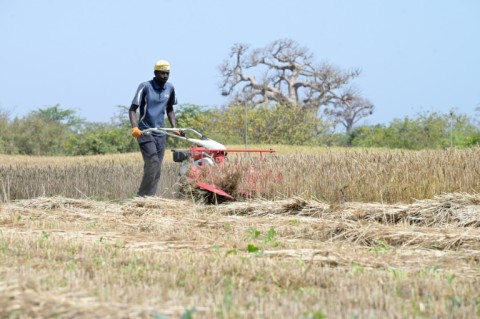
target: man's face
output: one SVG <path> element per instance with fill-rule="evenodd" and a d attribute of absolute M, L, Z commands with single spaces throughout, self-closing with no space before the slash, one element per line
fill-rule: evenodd
<path fill-rule="evenodd" d="M 169 76 L 170 72 L 168 71 L 161 71 L 155 70 L 154 72 L 155 78 L 157 82 L 157 83 L 164 84 L 168 81 Z"/>

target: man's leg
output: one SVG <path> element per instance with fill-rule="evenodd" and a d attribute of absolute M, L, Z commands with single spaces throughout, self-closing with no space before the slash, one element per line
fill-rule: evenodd
<path fill-rule="evenodd" d="M 137 139 L 139 143 L 141 152 L 144 162 L 144 168 L 143 177 L 138 191 L 137 196 L 154 196 L 156 193 L 157 186 L 160 176 L 160 170 L 163 156 L 161 160 L 158 155 L 157 145 L 156 138 L 150 134 L 146 136 L 142 136 Z"/>
<path fill-rule="evenodd" d="M 158 184 L 159 184 L 163 162 L 164 154 L 165 154 L 166 142 L 166 136 L 162 136 L 164 137 L 154 137 L 155 141 L 157 154 L 158 162 L 158 171 L 156 171 L 156 173 L 154 177 L 154 189 L 152 197 L 156 193 Z"/>

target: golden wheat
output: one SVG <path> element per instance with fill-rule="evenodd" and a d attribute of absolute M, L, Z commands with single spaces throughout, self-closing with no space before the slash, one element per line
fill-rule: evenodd
<path fill-rule="evenodd" d="M 434 151 L 398 151 L 357 149 L 327 150 L 319 148 L 316 153 L 286 152 L 265 156 L 263 161 L 256 155 L 231 155 L 230 166 L 226 165 L 228 176 L 234 177 L 240 169 L 242 178 L 233 178 L 229 181 L 212 181 L 222 184 L 232 190 L 242 189 L 243 193 L 247 191 L 257 197 L 269 199 L 279 199 L 297 196 L 339 203 L 350 201 L 367 202 L 392 203 L 402 202 L 409 203 L 416 199 L 431 199 L 435 196 L 445 193 L 463 192 L 470 193 L 480 191 L 480 148 L 466 149 L 453 149 Z M 95 198 L 117 200 L 129 198 L 136 192 L 142 172 L 142 163 L 140 154 L 127 154 L 103 156 L 54 158 L 5 156 L 0 157 L 0 192 L 3 201 L 41 196 L 61 196 L 81 198 Z M 171 162 L 171 156 L 167 153 L 158 195 L 167 198 L 174 198 L 179 186 L 178 163 Z M 254 184 L 243 179 L 250 166 L 255 168 L 254 172 L 255 180 Z M 233 181 L 238 181 L 239 185 L 232 185 Z"/>

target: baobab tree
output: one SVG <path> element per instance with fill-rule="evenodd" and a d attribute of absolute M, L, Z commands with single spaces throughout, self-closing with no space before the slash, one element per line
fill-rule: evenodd
<path fill-rule="evenodd" d="M 352 132 L 354 124 L 358 122 L 361 119 L 372 114 L 374 110 L 374 105 L 368 100 L 352 94 L 345 94 L 343 99 L 335 99 L 328 107 L 324 109 L 324 113 L 329 116 L 333 117 L 338 125 L 338 123 L 345 127 L 347 134 L 349 134 Z"/>
<path fill-rule="evenodd" d="M 220 86 L 223 95 L 232 97 L 232 103 L 243 103 L 254 107 L 259 104 L 272 103 L 278 103 L 286 106 L 297 105 L 306 110 L 314 110 L 320 115 L 320 109 L 338 101 L 351 101 L 350 82 L 361 74 L 358 69 L 344 71 L 328 63 L 315 64 L 312 53 L 306 48 L 301 46 L 295 41 L 288 39 L 282 39 L 273 42 L 265 48 L 250 50 L 248 44 L 235 44 L 231 49 L 229 58 L 220 67 L 223 80 Z M 333 112 L 324 113 L 334 116 L 343 116 L 345 113 Z M 359 112 L 356 118 L 365 113 Z M 359 104 L 353 104 L 349 107 L 355 107 Z"/>

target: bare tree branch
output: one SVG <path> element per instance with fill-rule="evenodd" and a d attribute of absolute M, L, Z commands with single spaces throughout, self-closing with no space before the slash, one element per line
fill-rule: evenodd
<path fill-rule="evenodd" d="M 313 60 L 313 54 L 293 40 L 287 39 L 280 39 L 263 48 L 249 51 L 249 46 L 245 44 L 236 44 L 231 48 L 230 57 L 220 67 L 223 80 L 220 86 L 223 96 L 230 96 L 234 103 L 248 103 L 254 106 L 260 104 L 275 102 L 288 106 L 298 105 L 305 109 L 318 111 L 323 107 L 330 105 L 334 106 L 325 113 L 340 118 L 343 113 L 342 124 L 351 127 L 350 122 L 354 123 L 358 119 L 373 111 L 373 106 L 362 111 L 364 106 L 360 107 L 357 102 L 345 95 L 352 80 L 361 75 L 359 70 L 344 71 L 327 63 L 316 65 Z M 339 112 L 340 108 L 345 107 L 344 112 Z"/>
<path fill-rule="evenodd" d="M 331 103 L 331 108 L 326 108 L 324 111 L 325 114 L 334 118 L 338 123 L 342 124 L 345 128 L 347 133 L 351 133 L 354 124 L 358 122 L 361 119 L 372 114 L 374 110 L 374 105 L 368 100 L 364 98 L 357 96 L 355 90 L 349 89 L 338 99 Z"/>

